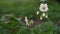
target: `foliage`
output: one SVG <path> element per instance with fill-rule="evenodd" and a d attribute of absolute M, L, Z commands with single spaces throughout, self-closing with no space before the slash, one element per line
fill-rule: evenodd
<path fill-rule="evenodd" d="M 49 21 L 48 22 L 42 23 L 41 24 L 34 27 L 30 29 L 29 28 L 25 29 L 20 29 L 18 32 L 18 34 L 22 34 L 20 33 L 25 34 L 56 34 L 57 32 L 56 33 L 57 28 L 56 27 L 53 23 L 54 22 Z"/>
<path fill-rule="evenodd" d="M 55 25 L 54 26 L 53 22 L 49 21 L 48 22 L 42 23 L 41 24 L 36 26 L 34 29 L 34 33 L 37 34 L 56 34 L 56 29 L 57 29 Z"/>

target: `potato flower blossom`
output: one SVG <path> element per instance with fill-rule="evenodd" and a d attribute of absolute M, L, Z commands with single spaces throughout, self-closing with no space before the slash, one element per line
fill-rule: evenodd
<path fill-rule="evenodd" d="M 46 4 L 41 3 L 40 7 L 39 8 L 41 12 L 46 12 L 50 9 L 48 9 L 48 5 Z"/>

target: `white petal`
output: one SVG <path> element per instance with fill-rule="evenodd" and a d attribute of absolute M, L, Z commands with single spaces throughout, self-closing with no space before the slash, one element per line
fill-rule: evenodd
<path fill-rule="evenodd" d="M 41 3 L 40 7 L 41 6 L 49 6 L 47 4 Z"/>
<path fill-rule="evenodd" d="M 27 17 L 25 17 L 25 21 L 28 21 Z"/>

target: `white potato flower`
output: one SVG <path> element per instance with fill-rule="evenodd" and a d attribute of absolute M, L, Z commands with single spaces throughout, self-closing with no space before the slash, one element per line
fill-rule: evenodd
<path fill-rule="evenodd" d="M 40 18 L 41 21 L 43 19 L 41 15 Z"/>
<path fill-rule="evenodd" d="M 48 18 L 48 15 L 44 16 L 47 18 Z"/>
<path fill-rule="evenodd" d="M 50 9 L 48 9 L 48 5 L 46 4 L 41 3 L 40 7 L 39 8 L 41 12 L 46 12 Z"/>
<path fill-rule="evenodd" d="M 37 16 L 39 13 L 39 11 L 37 11 Z"/>
<path fill-rule="evenodd" d="M 27 16 L 25 16 L 25 20 L 27 26 L 28 24 L 29 26 Z"/>
<path fill-rule="evenodd" d="M 45 16 L 47 14 L 43 13 L 42 16 Z"/>

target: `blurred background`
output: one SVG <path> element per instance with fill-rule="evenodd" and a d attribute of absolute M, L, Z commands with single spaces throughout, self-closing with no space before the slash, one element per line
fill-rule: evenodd
<path fill-rule="evenodd" d="M 45 2 L 43 2 L 48 4 L 48 7 L 49 9 L 47 13 L 48 13 L 48 16 L 50 16 L 48 17 L 49 18 L 44 21 L 44 20 L 41 21 L 41 20 L 39 20 L 39 17 L 40 15 L 37 16 L 36 13 L 37 11 L 39 11 L 39 6 L 40 6 L 41 2 L 40 0 L 0 0 L 0 32 L 1 34 L 49 34 L 50 33 L 50 34 L 60 34 L 60 0 L 48 0 Z M 29 28 L 30 26 L 29 27 L 26 27 L 26 25 L 24 24 L 25 22 L 24 21 L 24 17 L 27 16 L 29 19 L 33 19 L 34 23 L 36 23 L 37 24 L 37 22 L 40 22 L 38 23 L 39 25 L 37 25 L 35 26 L 35 24 L 34 24 L 34 27 L 31 28 Z M 10 14 L 14 14 L 8 17 L 7 17 L 8 20 L 5 20 L 6 17 L 5 15 L 10 15 Z M 19 20 L 20 17 L 22 20 Z M 41 22 L 43 25 L 41 25 Z M 6 21 L 7 23 L 5 23 Z M 45 22 L 45 21 L 47 21 Z M 44 28 L 46 28 L 44 29 Z M 41 13 L 41 12 L 40 13 Z M 5 16 L 5 17 L 4 16 Z M 12 17 L 13 16 L 13 17 Z M 18 18 L 18 19 L 17 18 Z M 40 24 L 39 23 L 40 23 Z M 54 24 L 54 25 L 53 25 Z"/>

